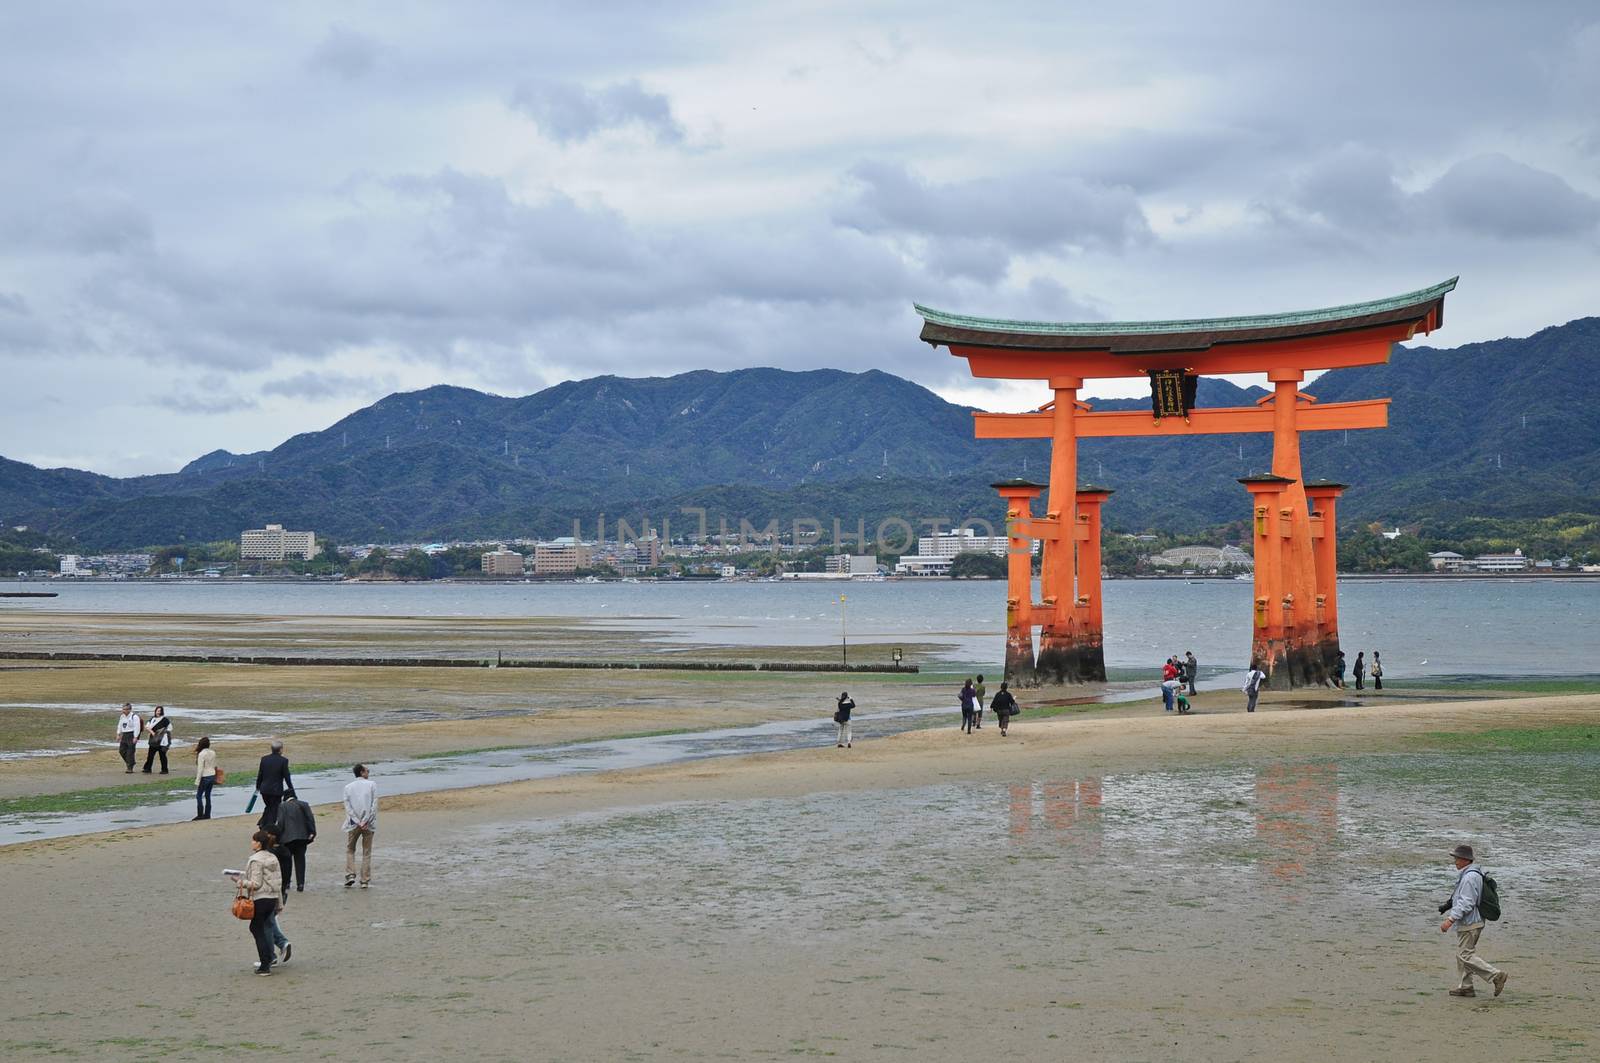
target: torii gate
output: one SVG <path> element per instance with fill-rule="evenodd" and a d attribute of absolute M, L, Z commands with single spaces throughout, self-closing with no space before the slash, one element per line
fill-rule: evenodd
<path fill-rule="evenodd" d="M 920 339 L 967 359 L 974 377 L 1045 380 L 1055 396 L 1033 413 L 974 413 L 977 439 L 1052 439 L 1049 485 L 1013 480 L 994 485 L 1007 504 L 1009 538 L 1007 679 L 1024 685 L 1105 680 L 1100 574 L 1100 511 L 1110 489 L 1077 485 L 1077 439 L 1272 432 L 1274 442 L 1271 474 L 1240 479 L 1252 497 L 1254 516 L 1254 625 L 1251 654 L 1276 689 L 1324 682 L 1338 650 L 1335 504 L 1346 485 L 1325 481 L 1302 482 L 1299 432 L 1387 427 L 1388 398 L 1324 404 L 1298 389 L 1308 371 L 1386 363 L 1393 344 L 1441 327 L 1444 297 L 1457 285 L 1456 277 L 1430 288 L 1374 301 L 1318 310 L 1248 317 L 1141 322 L 1056 323 L 991 319 L 948 313 L 913 304 L 924 322 Z M 1200 375 L 1266 373 L 1274 391 L 1251 408 L 1193 409 L 1194 382 Z M 1097 412 L 1076 397 L 1087 378 L 1151 377 L 1153 411 Z M 1042 542 L 1041 603 L 1032 601 L 1031 541 Z M 1032 502 L 1048 486 L 1048 510 L 1043 517 L 1032 514 Z M 1041 628 L 1036 658 L 1032 631 Z"/>

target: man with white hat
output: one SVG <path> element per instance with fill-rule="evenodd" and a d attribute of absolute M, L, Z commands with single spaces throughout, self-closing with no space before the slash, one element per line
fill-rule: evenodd
<path fill-rule="evenodd" d="M 1459 976 L 1458 986 L 1448 991 L 1452 997 L 1476 997 L 1472 978 L 1474 974 L 1491 983 L 1496 997 L 1500 995 L 1508 978 L 1507 973 L 1498 969 L 1475 953 L 1484 925 L 1484 918 L 1479 909 L 1484 887 L 1484 873 L 1476 863 L 1472 846 L 1460 843 L 1451 852 L 1458 875 L 1453 894 L 1440 927 L 1441 932 L 1448 932 L 1454 925 L 1458 934 L 1456 963 Z"/>

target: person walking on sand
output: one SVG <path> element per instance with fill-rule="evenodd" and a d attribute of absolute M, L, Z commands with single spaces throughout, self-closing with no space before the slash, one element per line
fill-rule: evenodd
<path fill-rule="evenodd" d="M 268 836 L 267 848 L 278 859 L 280 871 L 283 875 L 282 884 L 282 891 L 277 908 L 268 924 L 269 935 L 274 949 L 277 950 L 277 963 L 282 964 L 288 962 L 292 954 L 292 944 L 280 926 L 280 918 L 286 909 L 288 901 L 288 887 L 287 866 L 285 862 L 287 851 L 281 846 L 279 836 L 269 828 L 266 832 Z"/>
<path fill-rule="evenodd" d="M 142 722 L 138 714 L 134 713 L 130 703 L 125 702 L 121 708 L 116 730 L 119 753 L 125 764 L 126 773 L 133 773 L 136 759 L 136 745 L 138 737 L 142 730 Z"/>
<path fill-rule="evenodd" d="M 847 692 L 842 692 L 838 699 L 836 710 L 833 719 L 837 726 L 837 748 L 851 748 L 851 713 L 856 704 L 850 698 Z"/>
<path fill-rule="evenodd" d="M 249 928 L 256 945 L 258 957 L 256 973 L 261 976 L 270 975 L 274 960 L 273 945 L 269 925 L 276 912 L 281 895 L 280 889 L 281 873 L 277 858 L 271 853 L 269 833 L 258 829 L 251 837 L 251 853 L 238 879 L 238 886 L 241 893 L 254 901 L 254 913 L 249 922 Z"/>
<path fill-rule="evenodd" d="M 285 797 L 280 806 L 276 827 L 279 843 L 292 864 L 297 892 L 303 892 L 306 874 L 306 854 L 308 845 L 314 842 L 317 832 L 312 806 L 298 798 L 292 789 L 285 793 Z M 290 867 L 288 862 L 282 867 L 284 894 L 287 895 L 290 878 Z"/>
<path fill-rule="evenodd" d="M 1007 682 L 1003 681 L 992 702 L 991 707 L 998 724 L 1002 737 L 1008 737 L 1008 730 L 1010 719 L 1019 711 L 1014 695 L 1009 691 Z"/>
<path fill-rule="evenodd" d="M 212 804 L 212 791 L 217 779 L 217 756 L 211 745 L 210 736 L 203 736 L 195 745 L 196 768 L 196 791 L 197 813 L 193 820 L 206 820 L 211 818 Z"/>
<path fill-rule="evenodd" d="M 276 825 L 279 805 L 285 792 L 293 790 L 289 761 L 282 753 L 283 745 L 282 740 L 273 740 L 268 754 L 260 759 L 254 790 L 262 797 L 263 810 L 257 826 L 268 828 Z"/>
<path fill-rule="evenodd" d="M 371 852 L 378 810 L 376 787 L 370 780 L 368 770 L 363 764 L 356 764 L 352 770 L 356 778 L 345 786 L 344 793 L 345 822 L 343 828 L 347 835 L 347 855 L 345 888 L 355 885 L 357 880 L 355 853 L 358 840 L 362 845 L 363 853 L 360 871 L 360 888 L 368 888 L 371 877 Z"/>
<path fill-rule="evenodd" d="M 1476 863 L 1472 846 L 1460 843 L 1450 852 L 1458 874 L 1449 907 L 1440 909 L 1447 915 L 1439 927 L 1442 934 L 1455 927 L 1458 935 L 1456 965 L 1459 978 L 1457 987 L 1448 991 L 1452 997 L 1476 997 L 1472 979 L 1474 974 L 1491 983 L 1497 998 L 1503 990 L 1509 975 L 1477 955 L 1476 951 L 1484 925 L 1484 914 L 1480 911 L 1486 875 Z"/>
<path fill-rule="evenodd" d="M 159 754 L 161 765 L 160 774 L 169 774 L 168 755 L 172 737 L 171 720 L 165 714 L 164 706 L 158 704 L 145 727 L 148 738 L 148 747 L 142 773 L 151 774 L 154 759 Z"/>
<path fill-rule="evenodd" d="M 958 694 L 962 715 L 962 729 L 966 734 L 971 734 L 975 725 L 975 707 L 976 697 L 972 678 L 968 678 Z"/>
<path fill-rule="evenodd" d="M 1374 650 L 1371 665 L 1370 673 L 1373 683 L 1373 690 L 1378 691 L 1383 689 L 1382 679 L 1383 671 L 1381 663 L 1379 651 Z"/>
<path fill-rule="evenodd" d="M 982 724 L 981 722 L 987 696 L 984 678 L 981 674 L 976 677 L 974 688 L 975 704 L 975 727 L 981 730 Z"/>
<path fill-rule="evenodd" d="M 1267 677 L 1265 673 L 1259 668 L 1259 661 L 1253 660 L 1241 690 L 1247 697 L 1246 711 L 1252 713 L 1256 711 L 1257 700 L 1262 684 Z"/>
<path fill-rule="evenodd" d="M 1364 688 L 1364 677 L 1366 673 L 1366 667 L 1364 659 L 1364 655 L 1362 651 L 1358 651 L 1357 656 L 1352 667 L 1352 673 L 1357 691 L 1362 691 Z"/>

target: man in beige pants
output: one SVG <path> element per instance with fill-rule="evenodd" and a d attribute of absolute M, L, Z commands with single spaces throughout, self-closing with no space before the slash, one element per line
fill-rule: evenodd
<path fill-rule="evenodd" d="M 359 876 L 360 888 L 368 888 L 371 877 L 371 853 L 376 824 L 377 810 L 376 786 L 369 778 L 369 770 L 362 764 L 356 764 L 353 769 L 355 779 L 344 788 L 344 807 L 346 816 L 343 828 L 347 834 L 347 857 L 345 879 L 346 889 L 356 884 L 357 874 L 355 854 L 358 843 L 362 844 L 363 852 Z"/>
<path fill-rule="evenodd" d="M 1484 919 L 1479 910 L 1485 876 L 1474 860 L 1474 850 L 1470 845 L 1460 844 L 1451 852 L 1458 876 L 1446 917 L 1440 927 L 1441 932 L 1448 932 L 1454 925 L 1458 935 L 1456 964 L 1459 978 L 1457 987 L 1450 990 L 1450 995 L 1458 997 L 1476 997 L 1472 978 L 1474 974 L 1492 984 L 1496 998 L 1500 995 L 1508 978 L 1507 974 L 1477 955 L 1476 948 L 1484 926 Z"/>

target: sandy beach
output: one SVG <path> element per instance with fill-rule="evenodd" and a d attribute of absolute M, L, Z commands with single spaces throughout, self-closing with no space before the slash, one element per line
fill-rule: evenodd
<path fill-rule="evenodd" d="M 918 1058 L 1456 1059 L 1463 1050 L 1513 1059 L 1592 1059 L 1600 955 L 1575 929 L 1600 900 L 1592 880 L 1593 744 L 1584 771 L 1525 773 L 1543 754 L 1506 747 L 1505 734 L 1583 735 L 1600 725 L 1600 698 L 1593 695 L 1269 710 L 1248 717 L 1218 694 L 1212 712 L 1182 719 L 1149 711 L 1019 722 L 1008 741 L 991 727 L 968 739 L 951 726 L 857 744 L 399 798 L 383 803 L 373 889 L 345 891 L 336 811 L 322 807 L 307 892 L 294 895 L 282 920 L 296 955 L 270 979 L 251 978 L 249 935 L 230 915 L 220 869 L 243 860 L 249 827 L 239 818 L 19 845 L 0 850 L 0 926 L 11 957 L 0 1042 L 7 1058 L 199 1059 L 270 1044 L 309 1058 L 651 1059 Z M 1452 947 L 1437 930 L 1436 904 L 1453 882 L 1445 845 L 1470 836 L 1507 886 L 1507 918 L 1485 933 L 1484 951 L 1513 974 L 1505 997 L 1451 1000 Z"/>

